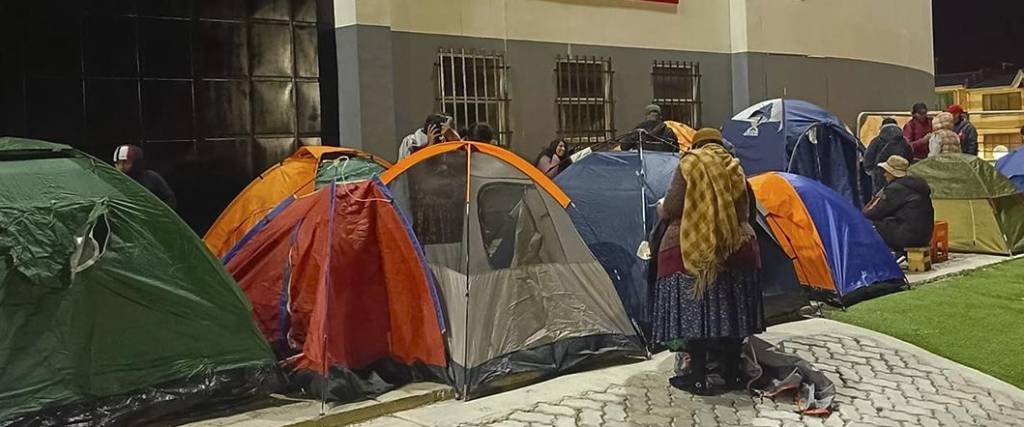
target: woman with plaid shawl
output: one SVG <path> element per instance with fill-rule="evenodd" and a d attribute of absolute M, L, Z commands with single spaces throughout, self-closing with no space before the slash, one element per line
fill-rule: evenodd
<path fill-rule="evenodd" d="M 760 267 L 760 255 L 751 221 L 755 218 L 753 195 L 738 160 L 726 150 L 720 131 L 704 127 L 694 135 L 693 149 L 683 153 L 678 168 L 664 200 L 658 207 L 659 217 L 669 224 L 659 249 L 656 280 L 653 295 L 653 338 L 675 351 L 685 350 L 690 356 L 689 372 L 670 379 L 672 386 L 702 395 L 713 394 L 719 382 L 709 383 L 708 362 L 715 362 L 721 368 L 718 373 L 727 389 L 741 385 L 739 365 L 742 341 L 746 338 L 764 330 L 762 299 L 757 275 Z"/>

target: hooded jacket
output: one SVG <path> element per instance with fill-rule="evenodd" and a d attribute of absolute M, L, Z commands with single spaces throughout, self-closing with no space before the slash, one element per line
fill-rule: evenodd
<path fill-rule="evenodd" d="M 132 168 L 124 173 L 132 178 L 166 204 L 173 210 L 176 209 L 176 198 L 173 191 L 161 175 L 155 172 L 146 168 L 145 161 L 141 148 L 133 145 L 128 145 L 119 147 L 119 150 L 127 146 L 128 153 L 125 155 L 132 159 Z M 115 163 L 118 159 L 116 150 L 115 155 Z"/>
<path fill-rule="evenodd" d="M 931 188 L 922 178 L 908 176 L 898 178 L 887 184 L 871 203 L 864 210 L 865 216 L 872 221 L 884 241 L 892 248 L 920 247 L 929 246 L 934 224 L 934 211 L 931 199 Z"/>
<path fill-rule="evenodd" d="M 636 130 L 641 129 L 645 130 L 648 134 L 660 139 L 669 142 L 665 143 L 652 138 L 645 138 L 644 150 L 667 152 L 679 152 L 677 135 L 662 121 L 658 120 L 647 120 L 640 123 L 634 128 L 634 132 L 627 134 L 623 139 L 621 143 L 621 151 L 627 151 L 636 149 L 640 141 L 640 137 Z"/>
<path fill-rule="evenodd" d="M 865 151 L 863 159 L 864 170 L 871 176 L 873 185 L 872 194 L 876 193 L 882 189 L 885 185 L 884 172 L 878 165 L 894 155 L 905 158 L 909 163 L 915 159 L 910 145 L 905 138 L 899 126 L 895 124 L 882 126 L 879 135 L 873 139 Z"/>

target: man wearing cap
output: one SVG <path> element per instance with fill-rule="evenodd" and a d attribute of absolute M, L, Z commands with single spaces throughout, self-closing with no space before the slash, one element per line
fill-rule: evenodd
<path fill-rule="evenodd" d="M 929 186 L 923 179 L 906 175 L 910 163 L 901 156 L 894 155 L 878 165 L 884 172 L 886 185 L 864 209 L 864 215 L 873 222 L 876 229 L 887 245 L 895 251 L 901 251 L 905 248 L 929 246 L 934 222 L 934 211 L 930 197 L 931 191 Z"/>
<path fill-rule="evenodd" d="M 977 156 L 978 152 L 978 134 L 976 129 L 971 122 L 961 106 L 957 104 L 953 104 L 948 107 L 947 111 L 953 115 L 954 120 L 953 131 L 958 135 L 960 142 L 961 152 L 965 154 L 969 154 Z"/>
<path fill-rule="evenodd" d="M 644 136 L 645 143 L 643 148 L 646 150 L 656 151 L 673 152 L 678 151 L 678 141 L 674 132 L 665 124 L 663 120 L 660 106 L 652 104 L 645 107 L 645 120 L 635 126 L 634 130 L 623 138 L 620 148 L 624 151 L 636 149 L 640 139 L 640 129 L 648 134 Z"/>
<path fill-rule="evenodd" d="M 114 164 L 116 168 L 133 179 L 148 190 L 172 209 L 176 209 L 176 198 L 174 193 L 165 180 L 157 172 L 147 169 L 145 166 L 142 148 L 132 145 L 121 145 L 116 148 L 113 158 Z"/>

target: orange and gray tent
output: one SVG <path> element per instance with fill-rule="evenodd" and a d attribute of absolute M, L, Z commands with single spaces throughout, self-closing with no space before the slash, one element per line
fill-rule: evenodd
<path fill-rule="evenodd" d="M 779 243 L 792 260 L 801 284 L 811 289 L 811 295 L 847 306 L 860 300 L 902 289 L 905 285 L 905 277 L 893 256 L 871 224 L 850 202 L 818 181 L 798 175 L 778 172 L 767 172 L 749 179 L 757 200 L 765 210 L 768 224 Z"/>
<path fill-rule="evenodd" d="M 289 157 L 271 167 L 256 178 L 229 204 L 206 233 L 203 240 L 216 257 L 221 258 L 258 222 L 274 208 L 287 198 L 309 194 L 328 183 L 358 181 L 377 175 L 390 166 L 388 162 L 376 156 L 352 148 L 321 146 L 303 146 Z"/>
<path fill-rule="evenodd" d="M 257 325 L 291 374 L 293 384 L 315 397 L 341 401 L 356 400 L 382 392 L 396 385 L 422 380 L 447 381 L 442 317 L 435 285 L 420 248 L 407 221 L 393 203 L 388 189 L 376 179 L 354 183 L 329 185 L 309 195 L 285 200 L 260 222 L 225 256 L 226 266 L 250 300 Z"/>
<path fill-rule="evenodd" d="M 410 215 L 413 227 L 440 288 L 447 321 L 449 363 L 456 388 L 463 398 L 472 398 L 598 364 L 647 355 L 607 273 L 587 248 L 566 212 L 571 201 L 547 176 L 514 154 L 494 145 L 468 142 L 451 142 L 424 148 L 387 170 L 380 178 L 392 188 L 397 204 Z"/>

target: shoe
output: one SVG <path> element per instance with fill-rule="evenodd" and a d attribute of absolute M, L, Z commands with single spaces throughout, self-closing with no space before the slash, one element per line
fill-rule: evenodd
<path fill-rule="evenodd" d="M 698 378 L 692 374 L 684 376 L 675 376 L 669 379 L 670 386 L 700 396 L 713 396 L 715 393 L 705 378 Z"/>

